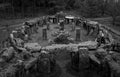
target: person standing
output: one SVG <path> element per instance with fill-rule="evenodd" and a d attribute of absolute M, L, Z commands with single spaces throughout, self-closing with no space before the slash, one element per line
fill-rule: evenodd
<path fill-rule="evenodd" d="M 96 40 L 98 42 L 98 46 L 101 46 L 101 44 L 105 44 L 106 43 L 105 38 L 105 36 L 102 30 L 99 32 L 99 34 Z"/>
<path fill-rule="evenodd" d="M 12 46 L 16 45 L 15 37 L 16 38 L 18 37 L 15 35 L 19 35 L 17 33 L 19 32 L 16 31 L 12 31 L 12 33 L 10 35 L 10 45 Z"/>
<path fill-rule="evenodd" d="M 47 30 L 50 30 L 50 23 L 48 21 L 46 25 L 47 26 Z"/>

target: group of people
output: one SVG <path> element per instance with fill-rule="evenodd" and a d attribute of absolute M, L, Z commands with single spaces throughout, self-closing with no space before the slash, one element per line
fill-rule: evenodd
<path fill-rule="evenodd" d="M 50 16 L 43 16 L 42 18 L 35 20 L 31 21 L 27 21 L 23 23 L 21 27 L 14 30 L 10 33 L 8 42 L 9 46 L 8 45 L 5 47 L 11 47 L 11 46 L 16 49 L 19 47 L 22 48 L 24 48 L 24 44 L 29 42 L 28 41 L 31 39 L 31 35 L 35 33 L 39 33 L 38 32 L 39 27 L 42 27 L 44 31 L 43 34 L 43 40 L 46 40 L 47 39 L 46 30 L 50 30 L 50 25 L 51 21 L 57 20 L 56 21 L 60 27 L 60 31 L 64 31 L 64 25 L 67 24 L 72 23 L 73 27 L 72 26 L 72 30 L 75 30 L 75 26 L 79 26 L 84 28 L 87 32 L 86 35 L 92 35 L 96 34 L 95 35 L 96 40 L 94 41 L 98 42 L 98 46 L 102 46 L 100 45 L 105 44 L 111 43 L 112 36 L 111 38 L 111 36 L 108 32 L 108 31 L 102 28 L 101 24 L 100 24 L 97 22 L 92 21 L 88 21 L 78 17 L 79 18 L 73 17 L 69 17 L 63 16 L 61 20 L 58 15 L 56 18 L 50 18 Z M 44 67 L 48 68 L 49 71 L 47 72 L 49 73 L 55 65 L 55 60 L 52 56 L 52 59 L 50 54 L 46 51 L 42 51 L 40 50 L 41 53 L 45 53 L 44 54 L 40 54 L 40 56 L 36 58 L 39 59 L 38 63 L 37 63 L 39 67 L 39 68 L 43 68 L 43 69 L 39 69 L 37 68 L 40 72 L 42 71 L 47 71 L 45 70 L 44 70 Z M 78 64 L 78 66 L 80 62 L 77 61 L 76 58 L 78 59 L 79 58 L 78 53 L 72 58 L 72 63 Z M 88 58 L 86 58 L 86 57 L 86 53 L 85 56 L 83 56 L 83 51 L 80 56 L 82 57 L 80 58 L 82 62 L 81 63 L 84 61 L 82 59 L 88 60 Z M 75 50 L 76 53 L 79 50 Z M 47 61 L 49 65 L 47 67 Z M 64 35 L 67 37 L 68 34 Z M 80 35 L 79 33 L 76 35 Z M 41 60 L 45 60 L 44 62 Z M 85 57 L 85 58 L 81 58 L 83 57 Z M 80 38 L 79 36 L 78 39 Z M 39 64 L 42 63 L 44 64 Z M 52 23 L 54 23 L 53 21 Z M 47 56 L 47 60 L 46 58 Z M 21 61 L 22 63 L 22 60 Z M 76 61 L 78 62 L 75 62 Z"/>
<path fill-rule="evenodd" d="M 87 21 L 87 20 L 83 22 L 83 28 L 87 31 L 86 35 L 94 35 L 92 36 L 96 38 L 95 41 L 98 42 L 98 46 L 101 46 L 103 44 L 109 44 L 110 42 L 110 45 L 113 41 L 113 39 L 111 35 L 107 30 L 102 27 L 103 25 L 97 22 L 93 21 Z"/>
<path fill-rule="evenodd" d="M 98 46 L 103 45 L 101 44 L 105 44 L 112 43 L 113 39 L 111 35 L 107 30 L 102 27 L 103 25 L 95 21 L 91 21 L 83 18 L 71 16 L 66 16 L 63 18 L 64 19 L 59 22 L 58 23 L 59 27 L 60 25 L 60 30 L 64 30 L 64 25 L 66 24 L 70 24 L 71 22 L 72 25 L 71 30 L 74 31 L 76 26 L 83 27 L 86 31 L 86 35 L 88 36 L 89 35 L 94 37 L 95 39 L 96 37 L 95 41 L 98 42 Z"/>

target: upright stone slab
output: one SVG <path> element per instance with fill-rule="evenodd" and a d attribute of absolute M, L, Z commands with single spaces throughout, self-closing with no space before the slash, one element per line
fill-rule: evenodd
<path fill-rule="evenodd" d="M 75 31 L 75 24 L 76 23 L 72 22 L 72 31 Z"/>
<path fill-rule="evenodd" d="M 34 32 L 33 27 L 34 25 L 30 25 L 30 33 L 33 34 L 33 30 Z"/>
<path fill-rule="evenodd" d="M 47 40 L 47 28 L 45 26 L 42 31 L 43 35 L 42 33 L 43 40 Z"/>
<path fill-rule="evenodd" d="M 60 22 L 60 28 L 61 26 L 60 30 L 64 30 L 64 22 L 62 22 L 64 21 Z"/>
<path fill-rule="evenodd" d="M 78 28 L 76 30 L 76 41 L 81 41 L 81 37 L 80 39 L 81 34 L 81 30 L 82 29 Z"/>
<path fill-rule="evenodd" d="M 88 53 L 89 55 L 88 48 L 84 47 L 80 47 L 78 51 L 79 53 L 79 70 L 83 70 L 84 69 L 89 68 L 89 58 Z"/>

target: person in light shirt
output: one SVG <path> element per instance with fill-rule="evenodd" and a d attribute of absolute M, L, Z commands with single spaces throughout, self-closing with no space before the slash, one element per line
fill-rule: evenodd
<path fill-rule="evenodd" d="M 10 35 L 10 41 L 12 46 L 16 44 L 15 40 L 14 42 L 15 38 L 17 38 L 16 34 L 17 36 L 17 31 L 12 31 L 12 33 Z"/>
<path fill-rule="evenodd" d="M 10 33 L 10 38 L 13 39 L 14 39 L 16 34 L 17 34 L 17 31 L 12 31 L 11 35 Z"/>
<path fill-rule="evenodd" d="M 101 44 L 105 44 L 106 43 L 105 40 L 105 35 L 101 29 L 99 32 L 99 34 L 95 41 L 97 41 L 98 42 L 98 46 L 101 46 Z"/>
<path fill-rule="evenodd" d="M 21 31 L 24 35 L 25 33 L 25 26 L 22 26 L 21 29 Z"/>

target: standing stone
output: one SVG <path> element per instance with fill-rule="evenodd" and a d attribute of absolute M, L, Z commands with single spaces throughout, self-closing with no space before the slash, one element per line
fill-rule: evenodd
<path fill-rule="evenodd" d="M 81 37 L 80 39 L 81 34 L 81 30 L 82 29 L 78 28 L 76 30 L 76 41 L 81 41 Z"/>
<path fill-rule="evenodd" d="M 43 40 L 47 40 L 47 29 L 45 28 L 44 27 L 42 31 L 43 33 Z"/>
<path fill-rule="evenodd" d="M 88 51 L 88 48 L 84 47 L 80 47 L 79 50 L 79 70 L 89 68 L 89 58 L 88 53 L 89 55 Z"/>
<path fill-rule="evenodd" d="M 76 23 L 72 22 L 72 31 L 75 31 L 75 24 Z"/>
<path fill-rule="evenodd" d="M 63 21 L 61 22 L 60 23 L 60 28 L 61 26 L 60 30 L 64 30 L 64 21 Z"/>
<path fill-rule="evenodd" d="M 33 32 L 33 25 L 31 23 L 29 26 L 30 30 L 30 34 L 34 33 Z"/>

